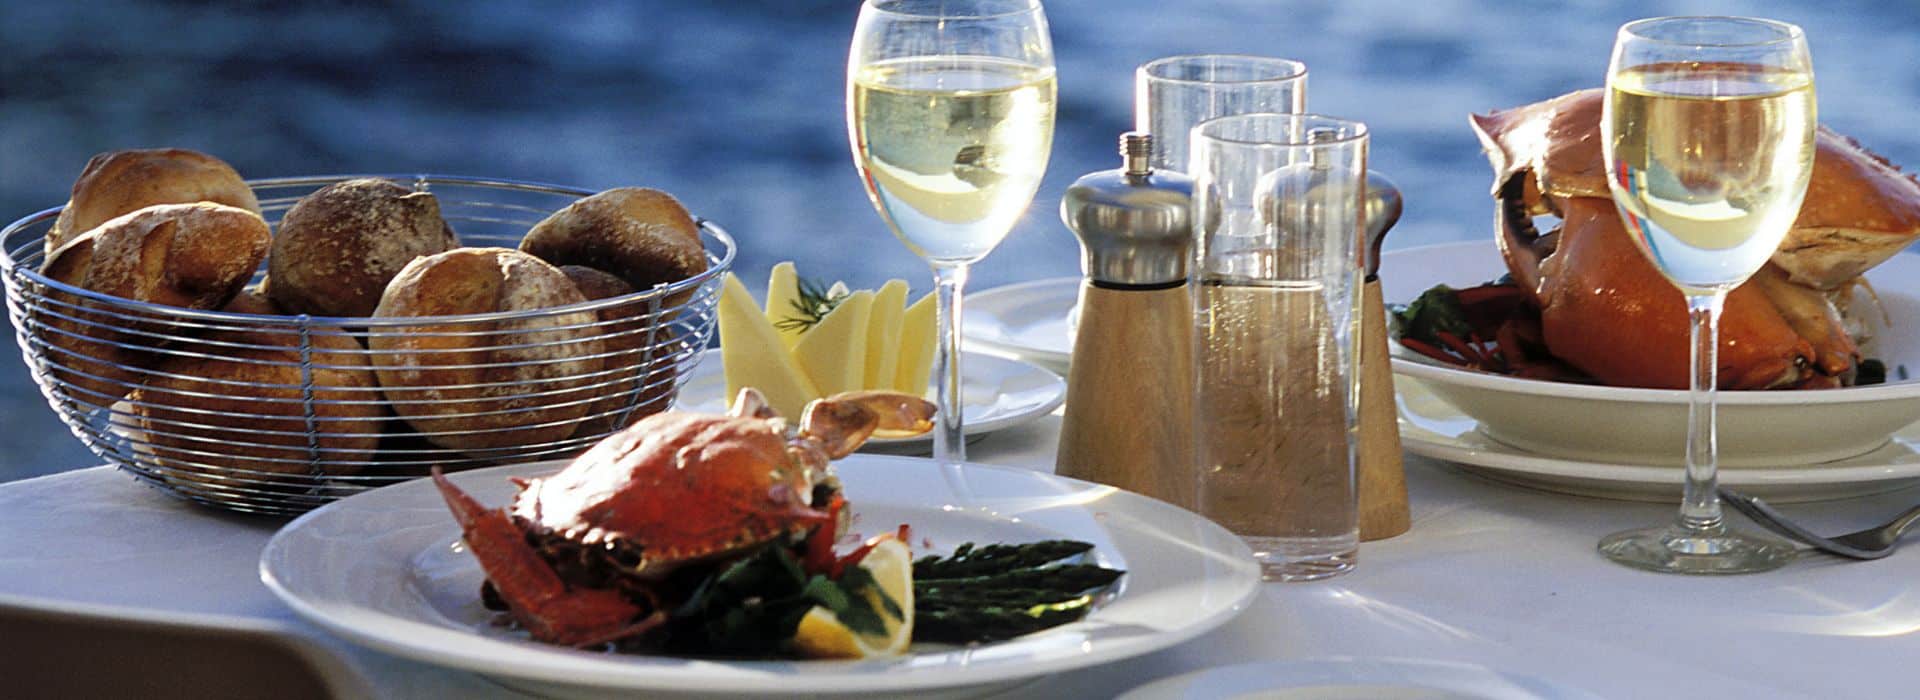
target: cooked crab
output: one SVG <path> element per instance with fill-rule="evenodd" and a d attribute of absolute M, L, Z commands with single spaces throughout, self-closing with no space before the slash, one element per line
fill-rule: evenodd
<path fill-rule="evenodd" d="M 728 416 L 671 411 L 653 415 L 607 438 L 551 477 L 515 481 L 521 488 L 509 509 L 488 509 L 436 471 L 433 478 L 463 531 L 464 539 L 512 616 L 537 640 L 575 646 L 601 644 L 645 633 L 667 618 L 656 592 L 659 581 L 678 567 L 723 558 L 784 537 L 795 542 L 826 527 L 827 543 L 844 528 L 837 483 L 829 462 L 853 452 L 877 430 L 917 433 L 932 429 L 933 405 L 921 398 L 890 392 L 851 392 L 809 403 L 795 430 L 771 410 L 757 390 L 743 389 Z"/>
<path fill-rule="evenodd" d="M 1539 309 L 1545 345 L 1553 355 L 1608 385 L 1678 388 L 1687 386 L 1688 320 L 1681 294 L 1635 249 L 1611 203 L 1601 145 L 1602 90 L 1589 89 L 1523 107 L 1471 117 L 1496 173 L 1494 193 L 1500 200 L 1498 242 L 1512 276 Z M 1811 183 L 1795 224 L 1769 265 L 1728 296 L 1723 317 L 1719 359 L 1721 388 L 1740 389 L 1828 387 L 1850 382 L 1860 353 L 1840 314 L 1861 274 L 1920 238 L 1920 183 L 1853 141 L 1822 127 L 1818 134 Z M 1559 217 L 1558 228 L 1542 235 L 1532 224 L 1538 214 Z"/>

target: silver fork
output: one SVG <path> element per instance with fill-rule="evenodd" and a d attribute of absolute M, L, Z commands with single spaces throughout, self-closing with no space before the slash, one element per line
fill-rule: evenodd
<path fill-rule="evenodd" d="M 1718 491 L 1723 502 L 1769 530 L 1829 553 L 1854 559 L 1869 560 L 1885 557 L 1894 551 L 1900 538 L 1915 522 L 1920 521 L 1920 506 L 1910 509 L 1886 524 L 1830 538 L 1820 536 L 1791 521 L 1760 499 L 1721 486 Z"/>

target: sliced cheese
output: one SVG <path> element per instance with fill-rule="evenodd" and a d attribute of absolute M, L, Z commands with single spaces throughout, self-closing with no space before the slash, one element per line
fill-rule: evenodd
<path fill-rule="evenodd" d="M 936 311 L 934 293 L 928 293 L 903 312 L 898 355 L 898 365 L 893 386 L 894 390 L 922 397 L 929 391 L 934 352 L 937 341 L 936 326 Z"/>
<path fill-rule="evenodd" d="M 793 349 L 793 356 L 802 370 L 824 396 L 862 389 L 865 376 L 868 330 L 874 296 L 872 291 L 863 290 L 852 293 L 819 322 L 805 332 Z"/>
<path fill-rule="evenodd" d="M 783 329 L 784 321 L 796 318 L 799 314 L 797 303 L 800 297 L 798 276 L 794 263 L 789 261 L 776 264 L 770 271 L 765 310 L 765 316 L 777 331 L 785 349 L 791 350 L 798 341 L 804 329 L 796 327 Z"/>
<path fill-rule="evenodd" d="M 900 353 L 900 339 L 908 287 L 904 280 L 894 279 L 887 282 L 875 293 L 867 340 L 867 356 L 863 387 L 869 389 L 888 389 L 892 387 L 898 372 Z"/>
<path fill-rule="evenodd" d="M 806 404 L 821 395 L 814 385 L 798 366 L 779 338 L 777 332 L 736 275 L 727 274 L 718 304 L 719 329 L 729 405 L 743 387 L 754 387 L 765 395 L 770 405 L 782 415 L 797 420 Z"/>

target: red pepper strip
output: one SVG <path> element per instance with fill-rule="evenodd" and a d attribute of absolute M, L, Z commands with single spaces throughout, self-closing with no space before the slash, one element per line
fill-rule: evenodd
<path fill-rule="evenodd" d="M 828 573 L 831 578 L 838 578 L 838 574 L 833 549 L 839 515 L 845 504 L 845 499 L 836 493 L 831 499 L 828 506 L 829 521 L 817 527 L 808 537 L 803 567 L 810 574 Z"/>
<path fill-rule="evenodd" d="M 869 539 L 854 551 L 836 561 L 830 577 L 837 580 L 844 571 L 846 567 L 856 565 L 862 561 L 877 545 L 886 535 L 881 535 Z M 894 534 L 901 542 L 905 543 L 910 533 L 909 525 L 902 523 Z"/>
<path fill-rule="evenodd" d="M 852 552 L 834 562 L 830 578 L 837 580 L 848 566 L 856 565 L 866 557 L 874 548 L 881 539 L 876 537 L 870 539 Z"/>
<path fill-rule="evenodd" d="M 1507 372 L 1510 364 L 1508 359 L 1497 344 L 1491 344 L 1475 330 L 1469 334 L 1469 339 L 1475 348 L 1485 352 L 1488 360 L 1494 364 L 1499 372 Z"/>
<path fill-rule="evenodd" d="M 1438 347 L 1417 339 L 1409 338 L 1402 338 L 1398 341 L 1405 347 L 1433 359 L 1455 365 L 1464 366 L 1466 363 Z"/>
<path fill-rule="evenodd" d="M 1485 357 L 1457 336 L 1447 331 L 1436 331 L 1434 336 L 1450 349 L 1467 359 L 1472 366 L 1483 367 L 1487 365 Z"/>

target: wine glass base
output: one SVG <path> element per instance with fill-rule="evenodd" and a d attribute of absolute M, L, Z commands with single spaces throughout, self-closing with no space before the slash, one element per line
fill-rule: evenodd
<path fill-rule="evenodd" d="M 1610 560 L 1620 564 L 1654 572 L 1699 575 L 1724 575 L 1762 572 L 1780 568 L 1797 557 L 1797 549 L 1787 542 L 1747 534 L 1724 528 L 1703 532 L 1693 532 L 1671 525 L 1616 533 L 1601 539 L 1598 550 Z"/>

